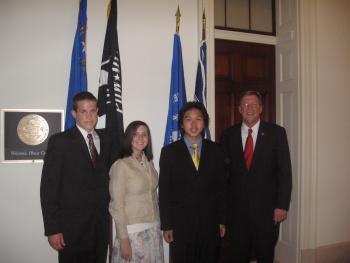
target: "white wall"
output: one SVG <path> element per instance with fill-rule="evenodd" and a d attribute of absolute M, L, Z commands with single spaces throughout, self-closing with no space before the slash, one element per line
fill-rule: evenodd
<path fill-rule="evenodd" d="M 349 87 L 350 67 L 350 37 L 349 33 L 350 17 L 350 2 L 346 0 L 318 0 L 317 5 L 317 30 L 318 46 L 317 50 L 318 60 L 317 78 L 318 84 L 318 121 L 317 134 L 318 142 L 318 180 L 317 231 L 317 246 L 321 246 L 350 241 L 350 208 L 349 204 L 350 196 L 350 160 L 349 156 L 350 142 L 349 138 L 350 124 L 349 105 L 350 91 Z"/>
<path fill-rule="evenodd" d="M 158 162 L 160 150 L 163 142 L 168 102 L 173 35 L 175 28 L 175 14 L 178 2 L 182 13 L 180 32 L 181 37 L 188 99 L 193 97 L 197 59 L 198 36 L 197 31 L 197 0 L 181 0 L 177 1 L 167 0 L 118 0 L 119 15 L 118 19 L 119 39 L 122 66 L 124 121 L 125 127 L 131 120 L 140 119 L 146 121 L 151 128 L 156 166 Z M 65 109 L 72 47 L 77 22 L 78 0 L 57 1 L 53 0 L 1 0 L 0 5 L 0 30 L 1 34 L 0 47 L 0 108 L 57 109 Z M 57 254 L 50 249 L 44 236 L 39 196 L 39 187 L 42 164 L 8 164 L 0 163 L 0 262 L 9 263 L 13 262 L 40 263 L 55 262 Z M 99 71 L 106 24 L 106 10 L 107 0 L 88 0 L 87 66 L 89 90 L 97 96 Z"/>

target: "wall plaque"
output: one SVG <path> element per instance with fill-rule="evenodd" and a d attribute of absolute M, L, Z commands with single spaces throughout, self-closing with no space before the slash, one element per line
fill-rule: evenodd
<path fill-rule="evenodd" d="M 42 162 L 45 154 L 49 137 L 53 134 L 63 131 L 63 126 L 64 115 L 63 110 L 52 110 L 18 109 L 1 109 L 1 117 L 2 123 L 1 128 L 2 162 Z"/>

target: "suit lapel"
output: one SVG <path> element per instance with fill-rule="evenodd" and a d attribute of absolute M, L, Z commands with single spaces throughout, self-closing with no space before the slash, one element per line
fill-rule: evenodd
<path fill-rule="evenodd" d="M 210 167 L 213 163 L 212 161 L 213 157 L 212 156 L 213 152 L 210 150 L 212 149 L 209 144 L 209 142 L 208 140 L 203 138 L 202 142 L 202 146 L 200 156 L 200 161 L 198 171 L 195 168 L 194 163 L 193 166 L 195 171 L 199 174 L 198 178 L 201 180 L 207 176 L 209 171 L 211 170 Z"/>
<path fill-rule="evenodd" d="M 106 142 L 105 141 L 105 137 L 102 135 L 100 131 L 95 129 L 95 131 L 97 134 L 99 138 L 100 142 L 100 152 L 97 157 L 97 160 L 100 160 L 101 156 L 104 156 L 105 152 L 105 147 L 104 147 Z"/>
<path fill-rule="evenodd" d="M 202 139 L 202 145 L 200 155 L 200 160 L 199 164 L 198 171 L 195 171 L 198 173 L 203 170 L 204 171 L 206 171 L 205 166 L 207 163 L 207 157 L 208 153 L 207 148 L 207 141 L 204 139 Z M 194 164 L 193 165 L 193 167 L 195 167 Z M 193 163 L 193 161 L 191 162 Z"/>
<path fill-rule="evenodd" d="M 237 154 L 237 155 L 239 159 L 239 163 L 241 163 L 242 164 L 244 173 L 248 173 L 248 171 L 245 164 L 244 151 L 244 149 L 245 145 L 243 145 L 242 138 L 242 131 L 241 133 L 242 127 L 242 122 L 241 124 L 236 126 L 236 129 L 232 132 L 234 132 L 233 137 L 233 141 L 232 141 L 234 144 L 233 148 L 238 150 L 235 150 L 240 154 Z M 236 154 L 232 155 L 235 156 L 235 155 Z"/>
<path fill-rule="evenodd" d="M 251 166 L 251 170 L 256 164 L 257 160 L 258 160 L 262 159 L 260 157 L 263 152 L 266 135 L 266 130 L 264 122 L 261 121 L 259 127 L 258 134 L 256 139 L 256 143 L 254 149 L 253 158 Z"/>
<path fill-rule="evenodd" d="M 198 172 L 193 162 L 192 157 L 190 153 L 184 140 L 182 138 L 181 140 L 180 149 L 183 154 L 182 154 L 184 157 L 184 162 L 187 167 L 192 167 L 189 169 L 193 170 L 193 173 L 191 174 L 197 174 Z M 201 161 L 200 162 L 201 164 Z M 200 168 L 200 165 L 199 166 Z"/>
<path fill-rule="evenodd" d="M 88 147 L 85 140 L 83 136 L 77 127 L 75 126 L 72 130 L 72 132 L 74 139 L 77 143 L 81 149 L 82 153 L 83 152 L 85 159 L 85 160 L 89 161 L 92 167 L 93 165 L 90 154 Z"/>

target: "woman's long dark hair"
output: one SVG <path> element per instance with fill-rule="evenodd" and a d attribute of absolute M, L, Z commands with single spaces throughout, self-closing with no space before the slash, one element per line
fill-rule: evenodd
<path fill-rule="evenodd" d="M 145 149 L 144 148 L 144 153 L 148 160 L 153 160 L 152 142 L 151 137 L 150 130 L 148 126 L 145 122 L 138 120 L 130 123 L 127 127 L 124 134 L 124 139 L 122 145 L 122 149 L 120 153 L 120 158 L 128 157 L 132 155 L 133 152 L 132 147 L 132 141 L 134 136 L 135 136 L 137 129 L 141 126 L 145 126 L 147 130 L 148 136 L 148 143 Z"/>

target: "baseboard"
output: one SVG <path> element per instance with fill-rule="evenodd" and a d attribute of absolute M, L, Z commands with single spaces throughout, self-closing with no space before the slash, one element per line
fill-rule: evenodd
<path fill-rule="evenodd" d="M 315 249 L 306 249 L 301 251 L 301 263 L 350 263 L 350 242 L 344 242 L 342 243 L 334 244 L 326 246 L 319 247 Z"/>

